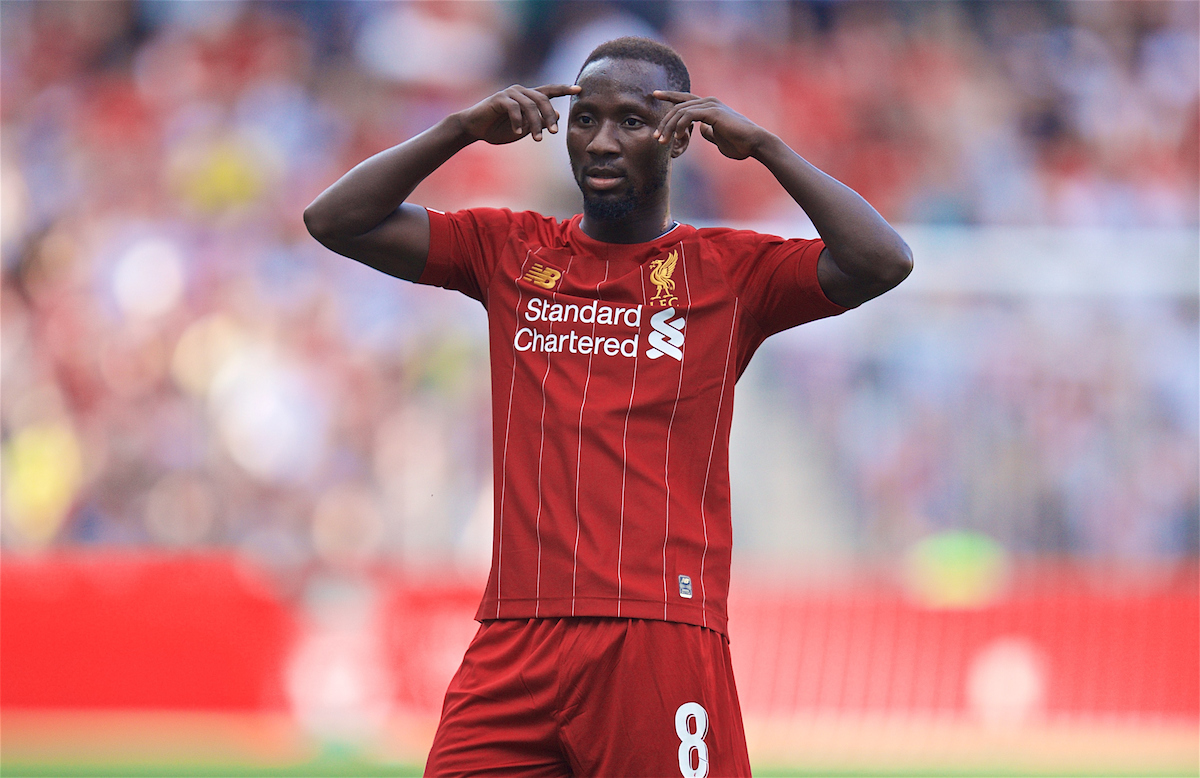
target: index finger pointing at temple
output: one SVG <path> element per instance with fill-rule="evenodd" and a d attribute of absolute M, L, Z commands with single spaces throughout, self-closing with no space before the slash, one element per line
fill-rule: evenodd
<path fill-rule="evenodd" d="M 699 99 L 697 95 L 691 93 L 665 90 L 654 90 L 651 95 L 660 100 L 678 104 L 686 101 Z"/>
<path fill-rule="evenodd" d="M 554 98 L 569 95 L 578 94 L 582 88 L 577 85 L 553 84 L 536 87 L 535 91 L 537 91 L 550 98 Z"/>

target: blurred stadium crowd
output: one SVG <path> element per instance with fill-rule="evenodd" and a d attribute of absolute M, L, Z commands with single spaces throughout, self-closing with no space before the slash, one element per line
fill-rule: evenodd
<path fill-rule="evenodd" d="M 623 33 L 658 35 L 677 47 L 691 67 L 694 91 L 715 95 L 783 136 L 797 151 L 859 191 L 896 224 L 1197 228 L 1198 6 L 1188 2 L 916 2 L 560 3 L 530 0 L 504 3 L 35 2 L 0 5 L 2 155 L 4 548 L 11 550 L 94 544 L 179 548 L 236 547 L 283 571 L 389 560 L 409 567 L 486 564 L 490 547 L 490 442 L 484 317 L 469 300 L 393 280 L 324 251 L 303 230 L 302 207 L 351 165 L 511 82 L 569 81 L 592 45 Z M 824 485 L 853 507 L 855 553 L 889 554 L 936 528 L 975 527 L 1021 553 L 1164 559 L 1197 554 L 1197 305 L 1194 297 L 1163 303 L 903 299 L 901 326 L 882 326 L 850 357 L 833 342 L 797 338 L 772 353 L 773 369 L 839 476 Z M 570 215 L 578 202 L 562 151 L 524 142 L 500 149 L 469 147 L 412 198 L 440 209 L 490 204 Z M 677 169 L 677 218 L 707 224 L 802 218 L 761 168 L 730 163 L 698 143 Z"/>

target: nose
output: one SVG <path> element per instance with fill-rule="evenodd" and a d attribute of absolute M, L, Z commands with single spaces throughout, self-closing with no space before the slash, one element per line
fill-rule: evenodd
<path fill-rule="evenodd" d="M 611 155 L 619 153 L 620 149 L 617 139 L 618 128 L 616 122 L 605 120 L 600 122 L 598 127 L 589 140 L 586 149 L 588 153 L 595 155 Z"/>

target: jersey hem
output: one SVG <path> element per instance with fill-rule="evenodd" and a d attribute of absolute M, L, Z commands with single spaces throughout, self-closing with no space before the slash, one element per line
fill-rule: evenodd
<path fill-rule="evenodd" d="M 663 601 L 651 601 L 608 598 L 585 598 L 521 599 L 505 598 L 498 607 L 495 597 L 486 597 L 479 606 L 475 619 L 481 622 L 510 619 L 590 617 L 645 619 L 688 624 L 708 628 L 728 638 L 727 617 L 697 604 L 675 603 L 664 605 Z"/>

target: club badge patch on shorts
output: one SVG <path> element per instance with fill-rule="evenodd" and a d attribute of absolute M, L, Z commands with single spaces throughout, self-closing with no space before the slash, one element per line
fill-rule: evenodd
<path fill-rule="evenodd" d="M 684 575 L 678 575 L 679 587 L 679 593 L 682 598 L 691 599 L 693 596 L 692 582 L 690 576 Z"/>

